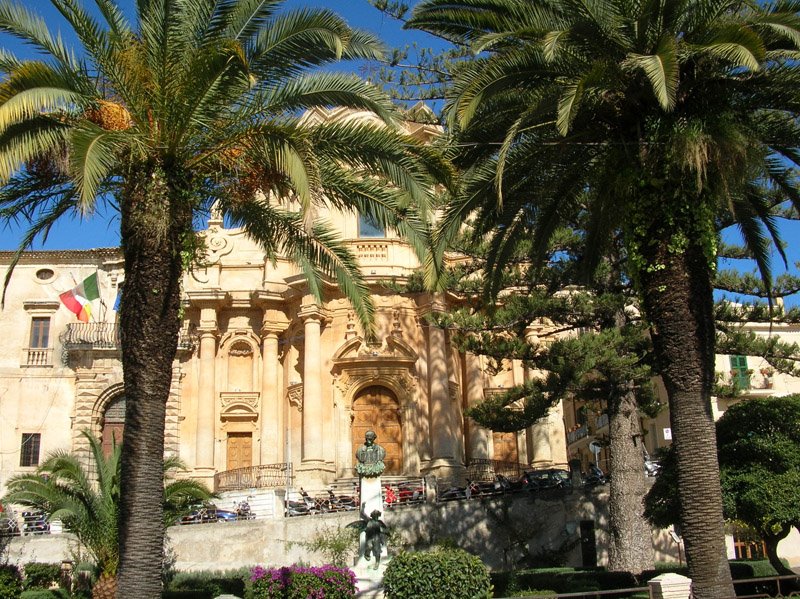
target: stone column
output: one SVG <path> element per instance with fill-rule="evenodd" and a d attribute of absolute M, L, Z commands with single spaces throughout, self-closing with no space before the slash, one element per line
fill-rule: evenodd
<path fill-rule="evenodd" d="M 196 469 L 201 470 L 214 470 L 215 430 L 215 400 L 216 396 L 215 381 L 215 370 L 217 334 L 216 329 L 201 329 L 199 333 L 200 341 L 199 356 L 200 354 L 197 417 L 196 444 Z M 214 314 L 214 309 L 204 309 L 203 312 Z"/>
<path fill-rule="evenodd" d="M 465 383 L 467 387 L 467 400 L 470 407 L 478 404 L 484 400 L 484 378 L 481 366 L 480 357 L 473 354 L 466 354 Z M 470 459 L 491 459 L 491 449 L 493 441 L 492 432 L 478 424 L 473 419 L 468 419 L 468 455 Z"/>
<path fill-rule="evenodd" d="M 306 305 L 300 311 L 299 316 L 304 320 L 304 353 L 303 378 L 302 443 L 301 470 L 314 473 L 309 478 L 315 482 L 321 478 L 321 471 L 325 463 L 323 451 L 324 420 L 322 390 L 322 382 L 321 329 L 324 317 L 317 305 Z"/>
<path fill-rule="evenodd" d="M 283 403 L 280 399 L 280 389 L 278 355 L 278 346 L 279 332 L 266 326 L 262 330 L 263 342 L 262 365 L 262 378 L 260 424 L 261 433 L 260 438 L 260 464 L 274 464 L 280 462 L 280 457 L 283 449 L 282 444 Z"/>
<path fill-rule="evenodd" d="M 426 469 L 441 479 L 455 480 L 463 476 L 465 470 L 457 451 L 459 446 L 457 435 L 463 435 L 455 420 L 456 408 L 450 394 L 446 341 L 446 332 L 441 328 L 431 325 L 428 329 L 428 345 L 429 411 L 432 459 Z M 443 311 L 444 304 L 435 303 L 432 307 L 435 311 Z"/>
<path fill-rule="evenodd" d="M 216 430 L 218 422 L 216 412 L 218 397 L 216 386 L 216 374 L 215 370 L 218 333 L 217 310 L 228 303 L 229 295 L 218 290 L 188 292 L 189 299 L 193 307 L 201 309 L 198 329 L 199 343 L 199 371 L 196 410 L 196 421 L 194 477 L 205 481 L 208 487 L 213 489 L 213 476 L 216 470 L 215 458 Z"/>

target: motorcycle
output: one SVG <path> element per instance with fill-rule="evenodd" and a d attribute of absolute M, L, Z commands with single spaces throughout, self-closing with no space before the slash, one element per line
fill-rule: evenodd
<path fill-rule="evenodd" d="M 217 522 L 218 520 L 216 507 L 212 505 L 197 505 L 187 514 L 180 519 L 180 524 L 184 525 L 193 524 L 200 524 L 213 522 Z"/>
<path fill-rule="evenodd" d="M 589 473 L 583 477 L 583 482 L 584 486 L 590 487 L 605 484 L 609 481 L 601 469 L 594 464 L 590 464 Z"/>
<path fill-rule="evenodd" d="M 285 513 L 287 517 L 302 516 L 313 514 L 318 512 L 318 508 L 315 502 L 301 486 L 299 493 L 300 493 L 300 501 L 292 500 L 287 498 Z"/>
<path fill-rule="evenodd" d="M 466 487 L 452 486 L 437 494 L 437 501 L 447 501 L 464 499 L 468 499 L 467 491 Z"/>
<path fill-rule="evenodd" d="M 340 495 L 340 496 L 335 495 L 334 491 L 329 489 L 328 492 L 328 498 L 327 500 L 330 511 L 353 511 L 357 509 L 357 502 L 354 497 Z"/>
<path fill-rule="evenodd" d="M 23 535 L 29 535 L 48 534 L 50 531 L 50 525 L 45 514 L 38 511 L 26 511 L 22 513 L 23 517 Z"/>
<path fill-rule="evenodd" d="M 256 515 L 251 509 L 248 501 L 245 499 L 235 504 L 234 509 L 238 520 L 246 520 L 255 519 Z"/>
<path fill-rule="evenodd" d="M 657 462 L 650 460 L 652 459 L 647 458 L 644 462 L 644 466 L 647 477 L 656 477 L 661 471 L 661 465 Z"/>

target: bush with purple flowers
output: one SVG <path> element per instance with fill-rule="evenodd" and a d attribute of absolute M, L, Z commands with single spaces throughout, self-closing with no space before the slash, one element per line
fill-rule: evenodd
<path fill-rule="evenodd" d="M 319 567 L 305 567 L 295 565 L 287 567 L 268 569 L 257 565 L 252 571 L 250 579 L 252 583 L 252 595 L 254 599 L 353 599 L 356 595 L 356 579 L 354 573 L 349 569 L 326 565 Z"/>

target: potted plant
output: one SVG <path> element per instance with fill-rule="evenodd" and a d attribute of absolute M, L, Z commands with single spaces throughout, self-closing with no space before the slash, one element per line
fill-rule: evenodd
<path fill-rule="evenodd" d="M 765 388 L 772 388 L 773 380 L 774 369 L 770 366 L 765 366 L 760 369 L 760 373 L 764 378 L 764 382 Z"/>

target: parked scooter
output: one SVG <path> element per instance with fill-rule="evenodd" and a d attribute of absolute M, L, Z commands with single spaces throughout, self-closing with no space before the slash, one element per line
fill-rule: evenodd
<path fill-rule="evenodd" d="M 607 477 L 599 467 L 592 462 L 589 467 L 589 473 L 583 477 L 583 482 L 584 486 L 589 487 L 605 484 L 608 482 Z"/>
<path fill-rule="evenodd" d="M 468 499 L 467 492 L 467 487 L 452 486 L 437 494 L 437 501 L 447 501 L 464 499 Z"/>
<path fill-rule="evenodd" d="M 300 501 L 291 500 L 287 500 L 285 513 L 288 517 L 308 515 L 317 513 L 319 511 L 318 507 L 313 498 L 301 487 L 299 491 L 300 497 Z"/>
<path fill-rule="evenodd" d="M 659 462 L 652 460 L 648 454 L 645 454 L 644 460 L 644 464 L 645 472 L 648 477 L 653 477 L 657 476 L 661 471 L 661 466 Z"/>
<path fill-rule="evenodd" d="M 26 511 L 22 513 L 23 517 L 23 535 L 33 534 L 31 535 L 46 534 L 50 533 L 50 525 L 45 514 L 38 511 Z"/>
<path fill-rule="evenodd" d="M 337 496 L 330 488 L 328 491 L 328 504 L 331 511 L 353 511 L 358 508 L 357 501 L 353 497 L 341 495 Z"/>
<path fill-rule="evenodd" d="M 256 515 L 251 509 L 249 503 L 245 498 L 236 504 L 234 509 L 238 520 L 246 520 L 255 519 Z"/>

